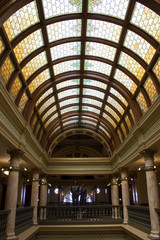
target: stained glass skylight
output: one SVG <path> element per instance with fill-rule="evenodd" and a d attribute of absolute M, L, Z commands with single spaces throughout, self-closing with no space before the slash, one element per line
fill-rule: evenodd
<path fill-rule="evenodd" d="M 88 98 L 83 98 L 82 101 L 83 102 L 81 103 L 94 105 L 101 108 L 102 104 L 102 102 Z"/>
<path fill-rule="evenodd" d="M 89 70 L 97 72 L 100 72 L 104 74 L 109 75 L 111 71 L 111 65 L 98 61 L 92 60 L 85 60 L 85 70 Z"/>
<path fill-rule="evenodd" d="M 8 57 L 4 63 L 0 71 L 0 79 L 3 83 L 5 85 L 7 84 L 8 80 L 13 72 L 14 68 L 14 66 L 10 58 Z"/>
<path fill-rule="evenodd" d="M 55 103 L 55 98 L 53 97 L 49 98 L 39 109 L 40 115 L 47 107 L 48 106 L 52 104 Z M 57 109 L 56 106 L 56 105 L 53 107 L 52 108 L 53 112 Z"/>
<path fill-rule="evenodd" d="M 114 128 L 116 128 L 116 124 L 110 116 L 109 117 L 106 113 L 102 113 L 104 114 L 102 115 L 104 119 L 108 121 Z"/>
<path fill-rule="evenodd" d="M 81 122 L 83 124 L 90 124 L 95 126 L 98 125 L 94 122 L 87 120 L 82 119 Z"/>
<path fill-rule="evenodd" d="M 116 90 L 114 88 L 110 88 L 110 93 L 111 93 L 115 96 L 126 106 L 128 105 L 128 103 L 124 97 Z"/>
<path fill-rule="evenodd" d="M 1 37 L 0 35 L 0 55 L 1 55 L 5 48 L 5 46 Z"/>
<path fill-rule="evenodd" d="M 74 106 L 66 108 L 65 108 L 59 111 L 61 111 L 61 114 L 67 113 L 71 111 L 78 111 L 79 110 L 79 106 Z"/>
<path fill-rule="evenodd" d="M 119 111 L 122 116 L 124 112 L 124 110 L 120 104 L 111 97 L 109 96 L 107 100 L 108 104 L 109 103 Z"/>
<path fill-rule="evenodd" d="M 144 86 L 144 87 L 146 90 L 148 94 L 151 101 L 151 103 L 153 103 L 157 97 L 157 95 L 158 95 L 154 84 L 151 78 L 148 78 L 145 83 Z"/>
<path fill-rule="evenodd" d="M 69 60 L 71 61 L 67 61 L 60 63 L 59 63 L 53 66 L 55 75 L 56 75 L 69 71 L 80 70 L 80 60 Z"/>
<path fill-rule="evenodd" d="M 140 92 L 137 97 L 136 99 L 139 104 L 140 107 L 143 114 L 148 110 L 147 104 L 145 99 L 142 93 Z"/>
<path fill-rule="evenodd" d="M 75 104 L 79 103 L 79 98 L 70 98 L 70 99 L 60 102 L 60 107 L 67 106 L 65 105 Z"/>
<path fill-rule="evenodd" d="M 159 58 L 154 67 L 153 70 L 159 81 L 160 83 L 160 58 Z"/>
<path fill-rule="evenodd" d="M 78 79 L 72 79 L 74 80 L 69 80 L 61 82 L 62 83 L 56 84 L 57 91 L 58 90 L 65 87 L 72 86 L 74 85 L 75 86 L 80 84 L 80 80 Z"/>
<path fill-rule="evenodd" d="M 98 114 L 100 113 L 100 110 L 97 109 L 93 107 L 87 106 L 82 106 L 82 110 L 87 111 Z"/>
<path fill-rule="evenodd" d="M 20 77 L 17 77 L 14 82 L 12 86 L 10 94 L 14 101 L 15 101 L 18 94 L 22 86 L 22 84 L 19 78 Z"/>
<path fill-rule="evenodd" d="M 40 105 L 38 104 L 41 103 L 42 100 L 46 98 L 46 97 L 52 93 L 53 93 L 53 89 L 50 89 L 48 90 L 40 97 L 36 103 L 36 106 Z"/>
<path fill-rule="evenodd" d="M 60 92 L 59 94 L 58 92 L 58 98 L 60 99 L 74 95 L 79 95 L 79 88 L 75 88 L 68 90 Z"/>
<path fill-rule="evenodd" d="M 108 133 L 104 127 L 100 125 L 99 127 L 99 131 L 100 129 L 106 136 L 110 137 L 109 133 Z"/>
<path fill-rule="evenodd" d="M 118 123 L 120 121 L 120 117 L 118 115 L 112 108 L 107 105 L 105 105 L 105 111 L 109 112 L 116 120 Z"/>
<path fill-rule="evenodd" d="M 83 82 L 84 85 L 86 85 L 98 87 L 103 89 L 106 90 L 107 86 L 106 84 L 99 81 L 88 79 L 84 79 Z"/>
<path fill-rule="evenodd" d="M 96 90 L 87 88 L 83 88 L 83 94 L 84 96 L 87 95 L 95 96 L 102 99 L 104 98 L 104 93 Z"/>

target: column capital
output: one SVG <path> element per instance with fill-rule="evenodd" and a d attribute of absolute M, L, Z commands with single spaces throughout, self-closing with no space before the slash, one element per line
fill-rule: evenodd
<path fill-rule="evenodd" d="M 24 154 L 24 152 L 22 150 L 18 149 L 15 149 L 11 150 L 7 150 L 7 152 L 10 156 L 12 160 L 14 158 L 19 158 L 23 156 Z"/>
<path fill-rule="evenodd" d="M 152 158 L 153 159 L 155 152 L 152 150 L 150 149 L 146 149 L 140 152 L 141 157 L 148 158 Z"/>

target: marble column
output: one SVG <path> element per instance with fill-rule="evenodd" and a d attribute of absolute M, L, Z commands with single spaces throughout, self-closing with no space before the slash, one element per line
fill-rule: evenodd
<path fill-rule="evenodd" d="M 147 189 L 149 206 L 150 215 L 151 227 L 151 232 L 149 236 L 147 236 L 151 239 L 160 239 L 159 219 L 158 215 L 155 210 L 155 208 L 160 208 L 160 202 L 158 184 L 156 173 L 154 167 L 154 154 L 153 152 L 149 150 L 146 150 L 141 153 L 141 154 L 144 159 L 145 163 L 146 181 L 147 185 Z"/>
<path fill-rule="evenodd" d="M 46 177 L 43 177 L 41 181 L 40 192 L 40 206 L 45 207 L 47 204 L 47 195 L 48 185 Z M 41 220 L 44 219 L 46 219 L 46 208 L 42 208 L 44 209 L 41 209 L 41 217 L 40 215 Z"/>
<path fill-rule="evenodd" d="M 119 193 L 117 180 L 115 176 L 113 176 L 111 182 L 111 196 L 112 206 L 115 206 L 119 205 Z M 112 210 L 114 214 L 111 216 L 116 219 L 117 219 L 119 214 L 118 213 L 118 208 L 116 207 L 112 209 Z"/>
<path fill-rule="evenodd" d="M 121 181 L 122 193 L 122 197 L 123 211 L 123 215 L 124 217 L 123 222 L 124 224 L 128 224 L 128 213 L 127 206 L 130 205 L 129 191 L 128 178 L 127 173 L 127 169 L 122 169 L 121 172 Z"/>
<path fill-rule="evenodd" d="M 32 183 L 31 198 L 31 206 L 34 207 L 33 214 L 33 225 L 37 225 L 38 224 L 37 219 L 37 209 L 38 203 L 39 187 L 39 172 L 37 171 L 33 173 Z"/>
<path fill-rule="evenodd" d="M 15 229 L 16 211 L 17 200 L 18 190 L 19 170 L 19 163 L 23 155 L 23 152 L 19 150 L 16 149 L 9 152 L 11 158 L 10 161 L 10 170 L 8 178 L 6 195 L 5 210 L 11 210 L 11 212 L 8 217 L 7 222 L 6 235 L 7 233 L 7 240 L 16 240 L 17 238 L 15 234 Z"/>

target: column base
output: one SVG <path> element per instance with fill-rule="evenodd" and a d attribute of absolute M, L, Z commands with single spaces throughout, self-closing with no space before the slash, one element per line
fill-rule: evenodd
<path fill-rule="evenodd" d="M 7 240 L 18 240 L 18 237 L 14 236 L 11 236 L 7 237 Z"/>
<path fill-rule="evenodd" d="M 150 238 L 148 239 L 155 240 L 156 238 L 156 240 L 160 239 L 160 238 L 159 234 L 154 234 L 152 233 L 146 237 Z"/>

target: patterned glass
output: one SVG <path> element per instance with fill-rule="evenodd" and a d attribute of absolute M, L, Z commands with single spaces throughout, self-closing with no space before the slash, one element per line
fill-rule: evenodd
<path fill-rule="evenodd" d="M 60 108 L 64 106 L 72 104 L 76 104 L 79 103 L 79 98 L 73 98 L 66 100 L 59 103 L 60 107 Z"/>
<path fill-rule="evenodd" d="M 4 23 L 4 27 L 6 31 L 10 41 L 14 38 L 20 33 L 25 30 L 39 21 L 37 11 L 36 5 L 35 1 L 32 1 L 32 2 L 26 5 L 17 11 Z"/>
<path fill-rule="evenodd" d="M 116 128 L 116 125 L 112 118 L 110 118 L 106 113 L 102 113 L 104 114 L 102 115 L 104 119 L 108 121 L 108 123 L 109 121 L 111 125 L 115 128 Z"/>
<path fill-rule="evenodd" d="M 51 137 L 52 137 L 54 133 L 58 132 L 60 130 L 60 126 L 56 127 L 52 132 Z"/>
<path fill-rule="evenodd" d="M 153 69 L 153 70 L 157 77 L 160 83 L 160 58 L 159 58 Z"/>
<path fill-rule="evenodd" d="M 0 79 L 3 83 L 6 87 L 6 83 L 7 84 L 9 78 L 10 78 L 11 75 L 14 70 L 14 66 L 13 66 L 12 62 L 9 57 L 5 60 L 5 61 L 1 69 L 0 70 Z"/>
<path fill-rule="evenodd" d="M 40 114 L 49 106 L 54 103 L 55 103 L 55 99 L 56 98 L 52 97 L 50 98 L 40 107 L 39 112 Z M 57 107 L 56 109 L 56 105 L 55 104 L 52 108 L 53 113 L 55 110 L 56 112 Z"/>
<path fill-rule="evenodd" d="M 149 64 L 152 58 L 155 53 L 156 50 L 144 39 L 138 35 L 134 32 L 128 30 L 125 40 L 124 45 L 125 46 L 137 54 Z"/>
<path fill-rule="evenodd" d="M 43 115 L 42 119 L 43 123 L 49 115 L 53 114 L 53 110 L 52 107 Z M 54 115 L 54 119 L 59 116 L 58 115 L 57 113 L 52 116 L 53 117 Z"/>
<path fill-rule="evenodd" d="M 53 93 L 53 90 L 51 88 L 45 92 L 38 100 L 36 103 L 36 106 L 38 106 L 40 102 L 46 98 L 46 97 L 52 93 Z"/>
<path fill-rule="evenodd" d="M 71 0 L 73 1 L 67 0 L 43 0 L 43 4 L 45 16 L 46 19 L 56 16 L 66 14 L 77 13 L 81 13 L 82 11 L 82 0 Z"/>
<path fill-rule="evenodd" d="M 56 113 L 51 117 L 49 118 L 45 124 L 45 128 L 54 120 L 58 117 L 58 114 Z M 43 117 L 42 119 L 45 118 L 45 119 L 50 115 L 49 113 L 47 117 L 47 115 L 48 111 Z M 53 112 L 52 111 L 52 113 L 53 113 Z"/>
<path fill-rule="evenodd" d="M 130 130 L 132 126 L 128 116 L 126 114 L 125 119 L 125 121 L 127 125 L 129 130 Z"/>
<path fill-rule="evenodd" d="M 111 70 L 112 66 L 108 64 L 98 61 L 92 60 L 85 60 L 85 64 L 84 68 L 85 70 L 89 70 L 102 73 L 108 75 L 110 75 Z"/>
<path fill-rule="evenodd" d="M 26 93 L 24 92 L 19 103 L 19 104 L 18 108 L 20 112 L 22 112 L 24 108 L 27 101 L 28 101 L 28 97 Z"/>
<path fill-rule="evenodd" d="M 82 115 L 81 118 L 84 119 L 92 120 L 97 122 L 97 119 L 90 117 Z"/>
<path fill-rule="evenodd" d="M 69 60 L 71 61 L 67 61 L 59 63 L 53 66 L 55 75 L 56 75 L 66 72 L 71 71 L 80 70 L 80 60 Z"/>
<path fill-rule="evenodd" d="M 20 77 L 17 77 L 14 82 L 11 89 L 10 94 L 14 101 L 15 101 L 18 94 L 22 86 L 22 84 L 19 78 Z"/>
<path fill-rule="evenodd" d="M 60 92 L 59 94 L 58 92 L 58 98 L 60 99 L 70 96 L 75 95 L 79 95 L 79 88 L 74 88 L 69 90 L 68 90 Z"/>
<path fill-rule="evenodd" d="M 71 107 L 70 107 L 60 110 L 61 114 L 67 113 L 71 111 L 75 111 L 79 110 L 79 106 L 73 106 Z"/>
<path fill-rule="evenodd" d="M 31 93 L 31 94 L 44 82 L 50 78 L 50 74 L 49 69 L 46 69 L 46 70 L 42 72 L 35 78 L 33 80 L 29 85 L 30 86 L 28 86 Z"/>
<path fill-rule="evenodd" d="M 128 5 L 129 0 L 115 0 L 117 1 L 111 0 L 99 0 L 97 1 L 93 0 L 89 0 L 89 7 L 88 12 L 91 13 L 95 13 L 107 15 L 112 16 L 118 18 L 124 19 L 125 17 L 126 12 Z"/>
<path fill-rule="evenodd" d="M 109 96 L 107 100 L 108 104 L 109 103 L 119 111 L 122 116 L 124 112 L 124 110 L 120 104 L 111 97 Z"/>
<path fill-rule="evenodd" d="M 99 57 L 111 60 L 112 61 L 113 61 L 115 56 L 116 50 L 116 48 L 103 44 L 94 42 L 86 42 L 86 49 L 85 53 L 86 55 L 90 55 Z"/>
<path fill-rule="evenodd" d="M 44 52 L 41 53 L 35 57 L 29 62 L 26 64 L 22 70 L 24 76 L 26 80 L 37 70 L 47 63 L 46 57 L 46 53 Z"/>
<path fill-rule="evenodd" d="M 32 127 L 33 129 L 38 119 L 36 115 L 35 115 L 32 123 Z"/>
<path fill-rule="evenodd" d="M 135 60 L 127 54 L 123 52 L 122 52 L 120 57 L 119 64 L 121 65 L 133 74 L 139 79 L 137 80 L 141 80 L 143 76 L 145 71 L 143 67 Z"/>
<path fill-rule="evenodd" d="M 38 30 L 34 32 L 24 39 L 14 48 L 14 52 L 16 56 L 19 63 L 26 57 L 34 51 L 44 45 L 43 44 L 42 34 L 41 30 Z"/>
<path fill-rule="evenodd" d="M 1 35 L 0 38 L 0 57 L 5 48 L 5 46 L 2 40 Z"/>
<path fill-rule="evenodd" d="M 87 120 L 83 120 L 82 118 L 81 123 L 84 124 L 90 124 L 95 126 L 98 125 L 94 122 Z"/>
<path fill-rule="evenodd" d="M 125 86 L 133 95 L 136 89 L 137 89 L 137 85 L 135 84 L 131 78 L 130 78 L 124 73 L 118 69 L 117 68 L 114 76 L 114 78 L 124 86 Z"/>
<path fill-rule="evenodd" d="M 109 133 L 107 132 L 105 128 L 100 125 L 99 127 L 99 131 L 100 130 L 106 135 L 109 137 L 110 137 Z"/>
<path fill-rule="evenodd" d="M 48 34 L 49 42 L 57 41 L 57 40 L 66 38 L 77 37 L 81 35 L 81 20 L 79 19 L 75 19 L 77 20 L 71 20 L 59 22 L 54 23 L 47 26 L 47 30 Z"/>
<path fill-rule="evenodd" d="M 84 95 L 89 95 L 94 96 L 101 99 L 104 99 L 104 93 L 96 90 L 87 88 L 83 88 L 83 95 L 86 96 Z"/>
<path fill-rule="evenodd" d="M 110 88 L 110 93 L 111 93 L 115 96 L 126 106 L 128 106 L 128 103 L 125 99 L 118 91 L 113 88 Z"/>
<path fill-rule="evenodd" d="M 132 117 L 132 118 L 134 122 L 134 115 L 132 109 L 129 110 L 129 111 Z"/>
<path fill-rule="evenodd" d="M 98 20 L 88 20 L 87 23 L 87 36 L 90 37 L 94 37 L 98 38 L 105 39 L 115 42 L 118 42 L 121 32 L 122 27 L 118 25 L 108 22 L 106 22 Z"/>
<path fill-rule="evenodd" d="M 82 110 L 84 111 L 88 111 L 93 113 L 100 114 L 100 110 L 97 109 L 93 107 L 86 106 L 82 106 Z"/>
<path fill-rule="evenodd" d="M 158 95 L 157 91 L 156 90 L 155 86 L 151 78 L 148 78 L 145 83 L 144 86 L 144 87 L 146 90 L 148 94 L 151 101 L 151 103 L 153 103 L 157 97 Z"/>
<path fill-rule="evenodd" d="M 67 121 L 63 123 L 63 126 L 65 126 L 69 124 L 70 125 L 77 124 L 78 123 L 78 119 L 73 120 Z"/>
<path fill-rule="evenodd" d="M 107 85 L 99 81 L 88 79 L 84 79 L 83 82 L 84 85 L 94 86 L 102 89 L 106 90 L 107 86 Z"/>
<path fill-rule="evenodd" d="M 37 135 L 41 127 L 40 123 L 38 123 L 37 127 L 36 125 L 35 135 Z"/>
<path fill-rule="evenodd" d="M 94 105 L 101 108 L 102 104 L 102 102 L 88 98 L 83 98 L 82 101 L 83 102 L 81 103 Z"/>
<path fill-rule="evenodd" d="M 56 85 L 57 90 L 58 90 L 65 87 L 71 86 L 75 86 L 80 84 L 80 79 L 72 79 L 74 80 L 70 80 L 64 81 Z"/>
<path fill-rule="evenodd" d="M 119 129 L 118 128 L 117 132 L 121 142 L 123 141 L 122 135 Z"/>
<path fill-rule="evenodd" d="M 143 114 L 148 110 L 147 104 L 144 97 L 142 93 L 140 92 L 137 97 L 136 99 L 140 107 Z"/>
<path fill-rule="evenodd" d="M 158 40 L 160 43 L 160 16 L 150 9 L 140 3 L 136 2 L 135 9 L 134 9 L 132 17 L 131 22 L 141 28 L 148 33 Z"/>
<path fill-rule="evenodd" d="M 120 120 L 120 118 L 116 112 L 110 107 L 106 105 L 105 106 L 105 111 L 109 112 L 116 120 L 118 123 Z"/>
<path fill-rule="evenodd" d="M 120 125 L 124 135 L 125 137 L 127 133 L 126 131 L 126 127 L 125 129 L 124 123 L 120 123 L 122 124 Z"/>
<path fill-rule="evenodd" d="M 52 48 L 51 49 L 51 54 L 52 60 L 54 60 L 65 57 L 75 55 L 80 55 L 81 51 L 81 43 L 79 42 L 72 42 L 74 43 L 70 42 L 72 43 L 66 43 L 58 45 Z"/>

